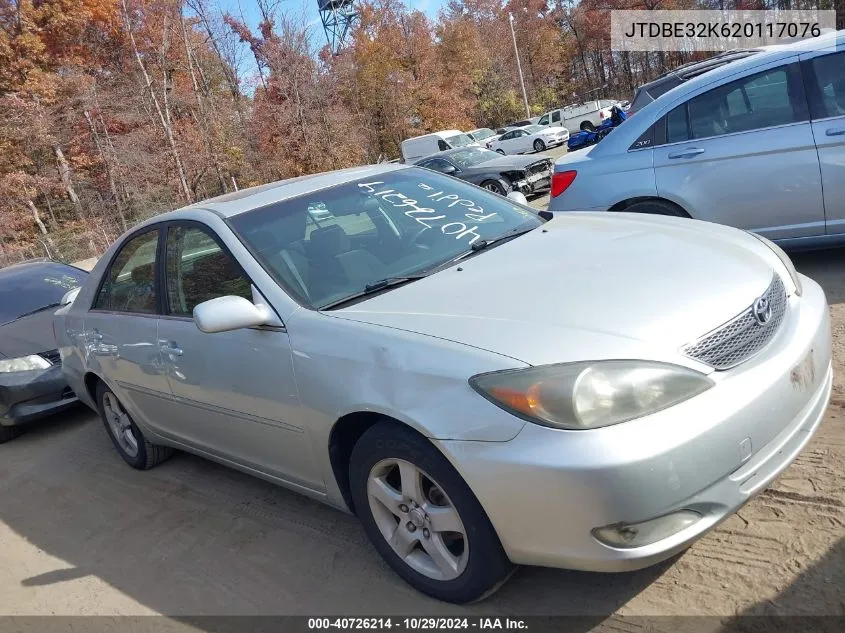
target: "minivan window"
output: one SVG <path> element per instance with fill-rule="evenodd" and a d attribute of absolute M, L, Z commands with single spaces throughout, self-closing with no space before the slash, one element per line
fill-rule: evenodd
<path fill-rule="evenodd" d="M 459 134 L 444 138 L 445 140 L 452 148 L 464 147 L 473 144 L 474 142 L 468 135 L 464 134 Z"/>
<path fill-rule="evenodd" d="M 812 95 L 811 104 L 813 118 L 817 119 L 829 117 L 845 116 L 845 52 L 840 52 L 817 57 L 811 60 L 812 73 L 815 77 L 816 90 L 809 89 Z"/>
<path fill-rule="evenodd" d="M 719 86 L 690 100 L 688 104 L 689 127 L 693 138 L 704 138 L 788 124 L 803 119 L 802 114 L 794 112 L 793 103 L 790 93 L 790 79 L 787 67 L 779 67 L 774 69 Z"/>

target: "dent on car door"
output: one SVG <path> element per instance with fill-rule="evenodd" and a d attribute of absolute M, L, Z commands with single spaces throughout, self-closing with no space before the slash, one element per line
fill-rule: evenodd
<path fill-rule="evenodd" d="M 803 56 L 802 68 L 809 99 L 813 134 L 817 149 L 822 180 L 827 234 L 845 234 L 845 50 L 833 53 L 829 51 L 809 53 Z"/>
<path fill-rule="evenodd" d="M 160 231 L 152 228 L 133 236 L 117 251 L 105 274 L 92 306 L 84 318 L 83 338 L 85 342 L 88 369 L 98 374 L 116 393 L 126 408 L 138 423 L 156 429 L 160 421 L 168 415 L 169 388 L 163 370 L 157 344 L 158 298 L 158 278 L 156 261 Z"/>
<path fill-rule="evenodd" d="M 192 320 L 193 309 L 198 304 L 217 297 L 233 295 L 252 301 L 263 300 L 239 264 L 207 226 L 181 223 L 167 227 L 164 263 L 164 314 L 160 320 L 158 341 L 168 380 L 179 413 L 171 418 L 167 431 L 170 438 L 215 456 L 291 483 L 318 490 L 323 482 L 316 470 L 304 430 L 299 422 L 299 403 L 292 369 L 291 348 L 287 332 L 282 328 L 249 328 L 217 333 L 203 333 Z"/>
<path fill-rule="evenodd" d="M 805 237 L 824 233 L 824 215 L 819 167 L 798 64 L 778 66 L 722 85 L 694 97 L 666 114 L 666 144 L 653 149 L 657 194 L 681 204 L 693 217 L 754 231 L 773 239 Z"/>

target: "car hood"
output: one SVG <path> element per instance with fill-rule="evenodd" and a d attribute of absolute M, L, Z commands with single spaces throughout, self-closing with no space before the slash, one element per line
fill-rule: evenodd
<path fill-rule="evenodd" d="M 464 169 L 464 171 L 471 172 L 479 172 L 488 171 L 492 169 L 504 171 L 518 169 L 523 169 L 529 165 L 551 159 L 547 155 L 513 155 L 497 157 Z"/>
<path fill-rule="evenodd" d="M 739 314 L 767 289 L 774 275 L 771 253 L 761 242 L 740 231 L 694 220 L 625 214 L 573 213 L 555 217 L 542 227 L 431 276 L 334 312 L 334 316 L 420 333 L 485 349 L 531 364 L 617 358 L 641 358 L 674 362 L 704 370 L 703 366 L 680 355 L 679 349 Z"/>
<path fill-rule="evenodd" d="M 56 310 L 52 308 L 5 324 L 0 327 L 0 358 L 13 358 L 56 349 L 57 345 L 53 333 L 53 315 Z"/>

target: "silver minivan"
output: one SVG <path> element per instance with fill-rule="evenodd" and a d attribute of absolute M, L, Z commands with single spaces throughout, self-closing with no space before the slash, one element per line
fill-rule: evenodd
<path fill-rule="evenodd" d="M 776 47 L 712 71 L 672 89 L 618 127 L 598 145 L 563 156 L 555 163 L 549 211 L 593 210 L 650 213 L 697 218 L 750 230 L 792 247 L 816 247 L 845 238 L 845 30 L 806 42 Z"/>

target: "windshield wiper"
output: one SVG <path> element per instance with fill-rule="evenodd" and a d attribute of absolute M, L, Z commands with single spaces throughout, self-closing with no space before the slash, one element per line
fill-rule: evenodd
<path fill-rule="evenodd" d="M 470 249 L 461 253 L 429 270 L 430 273 L 438 271 L 479 252 L 495 245 L 499 245 L 516 238 L 533 230 L 538 227 L 534 226 L 529 228 L 521 229 L 518 227 L 498 237 L 491 239 L 482 239 L 472 243 Z"/>
<path fill-rule="evenodd" d="M 326 310 L 336 308 L 366 296 L 388 289 L 427 277 L 429 273 L 412 275 L 392 277 L 385 278 L 368 284 L 360 291 L 348 296 L 325 305 L 319 309 Z"/>
<path fill-rule="evenodd" d="M 62 304 L 59 302 L 54 302 L 56 303 L 51 303 L 17 316 L 13 321 L 16 321 L 28 316 L 30 316 L 44 311 L 56 307 L 58 307 Z"/>

